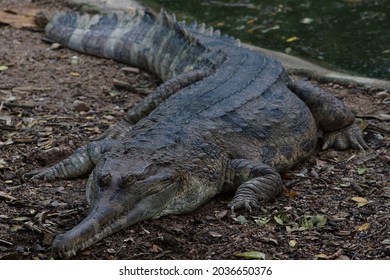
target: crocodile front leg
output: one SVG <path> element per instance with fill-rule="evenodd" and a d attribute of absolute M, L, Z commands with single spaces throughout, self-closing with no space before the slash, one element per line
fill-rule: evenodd
<path fill-rule="evenodd" d="M 355 121 L 354 116 L 345 105 L 343 102 L 331 94 L 308 82 L 304 81 L 290 81 L 288 84 L 289 89 L 295 93 L 308 106 L 314 117 L 320 130 L 324 132 L 324 141 L 322 149 L 333 147 L 339 150 L 350 148 L 363 150 L 368 148 L 363 138 L 363 134 L 359 128 L 354 122 Z"/>
<path fill-rule="evenodd" d="M 67 158 L 50 167 L 46 168 L 42 170 L 36 170 L 25 174 L 24 177 L 26 178 L 39 179 L 47 181 L 53 181 L 59 179 L 75 179 L 88 174 L 93 170 L 96 164 L 104 153 L 111 149 L 118 142 L 114 140 L 106 139 L 108 140 L 95 141 L 88 144 L 78 149 L 71 155 Z"/>
<path fill-rule="evenodd" d="M 283 188 L 281 176 L 275 169 L 265 164 L 250 160 L 242 159 L 234 159 L 229 162 L 225 178 L 226 185 L 234 186 L 238 186 L 237 190 L 233 199 L 228 205 L 232 210 L 237 209 L 244 208 L 250 211 L 254 208 L 259 208 L 261 203 L 272 199 L 281 193 Z"/>

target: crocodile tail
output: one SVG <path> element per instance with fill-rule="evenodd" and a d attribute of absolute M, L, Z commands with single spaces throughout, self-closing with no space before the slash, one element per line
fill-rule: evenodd
<path fill-rule="evenodd" d="M 72 12 L 60 13 L 56 15 L 46 27 L 46 36 L 51 40 L 77 51 L 111 59 L 138 67 L 154 73 L 164 80 L 168 79 L 183 72 L 194 70 L 206 70 L 214 67 L 216 63 L 210 57 L 208 48 L 192 35 L 190 30 L 177 23 L 175 16 L 170 16 L 163 10 L 156 16 L 146 9 L 144 12 L 138 11 L 133 14 L 96 15 L 92 16 L 86 14 L 82 15 Z"/>

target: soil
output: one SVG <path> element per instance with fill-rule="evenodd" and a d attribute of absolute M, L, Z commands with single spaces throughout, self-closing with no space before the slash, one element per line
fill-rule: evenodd
<path fill-rule="evenodd" d="M 219 195 L 192 213 L 178 216 L 167 216 L 154 220 L 145 221 L 121 231 L 78 253 L 73 259 L 235 259 L 245 257 L 238 254 L 249 252 L 246 257 L 272 259 L 390 259 L 390 137 L 389 104 L 390 96 L 388 92 L 354 85 L 320 84 L 319 86 L 333 93 L 345 102 L 360 119 L 369 149 L 365 152 L 352 150 L 342 151 L 329 150 L 319 152 L 284 176 L 285 190 L 281 196 L 256 211 L 231 213 L 226 206 L 234 194 Z M 44 34 L 39 30 L 0 25 L 0 180 L 0 259 L 48 259 L 57 258 L 50 249 L 53 237 L 72 228 L 86 216 L 88 209 L 84 194 L 85 179 L 57 182 L 23 181 L 22 174 L 53 164 L 101 133 L 122 116 L 124 112 L 156 87 L 160 81 L 153 75 L 107 60 L 85 55 L 43 42 Z M 33 1 L 34 8 L 53 8 L 49 1 Z M 13 1 L 0 0 L 1 7 L 8 7 Z M 61 1 L 55 5 L 61 7 Z"/>

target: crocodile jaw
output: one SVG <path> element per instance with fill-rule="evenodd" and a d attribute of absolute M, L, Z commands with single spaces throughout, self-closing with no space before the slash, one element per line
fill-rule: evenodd
<path fill-rule="evenodd" d="M 93 208 L 89 215 L 78 225 L 64 234 L 59 234 L 54 240 L 52 244 L 52 249 L 62 258 L 68 259 L 75 255 L 78 251 L 82 250 L 94 244 L 108 236 L 118 231 L 136 223 L 144 220 L 161 216 L 165 209 L 171 202 L 175 195 L 178 186 L 177 182 L 169 182 L 158 186 L 162 191 L 150 194 L 135 202 L 130 199 L 129 203 L 124 203 L 125 200 L 121 198 L 116 201 L 108 201 L 107 197 L 112 197 L 112 193 L 104 195 L 95 203 Z M 123 205 L 134 205 L 126 209 Z"/>
<path fill-rule="evenodd" d="M 127 221 L 128 216 L 131 216 L 131 209 L 129 211 L 115 217 L 113 211 L 105 213 L 97 212 L 93 212 L 89 215 L 78 225 L 64 234 L 59 234 L 54 240 L 52 244 L 52 248 L 61 258 L 67 259 L 75 255 L 79 251 L 84 249 L 94 244 L 108 236 L 132 224 Z M 101 220 L 111 220 L 103 224 L 101 224 Z M 112 216 L 112 219 L 107 218 Z"/>

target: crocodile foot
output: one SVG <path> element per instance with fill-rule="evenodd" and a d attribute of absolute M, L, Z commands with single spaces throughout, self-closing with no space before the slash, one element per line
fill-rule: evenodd
<path fill-rule="evenodd" d="M 236 195 L 232 201 L 227 205 L 231 210 L 233 212 L 237 209 L 244 209 L 248 211 L 248 212 L 252 212 L 252 208 L 259 209 L 261 206 L 260 202 L 258 198 L 254 193 L 249 192 L 247 193 L 242 193 L 238 196 Z M 245 188 L 250 188 L 249 184 L 245 184 L 241 185 Z"/>
<path fill-rule="evenodd" d="M 232 201 L 228 205 L 232 212 L 236 209 L 244 209 L 251 212 L 253 208 L 258 209 L 260 208 L 262 203 L 272 199 L 281 192 L 282 188 L 282 181 L 280 175 L 275 172 L 273 173 L 267 174 L 250 180 L 240 185 Z"/>
<path fill-rule="evenodd" d="M 322 149 L 324 150 L 330 147 L 333 147 L 338 150 L 344 150 L 350 148 L 358 150 L 362 150 L 369 149 L 365 142 L 361 131 L 358 125 L 354 124 L 340 130 L 335 131 L 324 134 L 324 143 Z"/>

